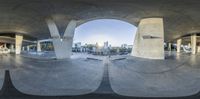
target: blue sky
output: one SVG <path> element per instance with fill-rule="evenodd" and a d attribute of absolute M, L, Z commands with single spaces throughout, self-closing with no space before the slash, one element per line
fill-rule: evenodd
<path fill-rule="evenodd" d="M 90 44 L 94 44 L 97 42 L 102 46 L 104 41 L 105 42 L 107 41 L 113 46 L 121 46 L 121 44 L 125 44 L 124 43 L 129 45 L 133 45 L 133 43 L 135 35 L 137 29 L 138 28 L 133 25 L 129 23 L 123 21 L 111 19 L 100 19 L 98 20 L 90 21 L 81 25 L 78 27 L 76 29 L 74 37 L 74 43 L 78 42 L 82 42 L 82 44 L 86 44 L 84 43 Z"/>

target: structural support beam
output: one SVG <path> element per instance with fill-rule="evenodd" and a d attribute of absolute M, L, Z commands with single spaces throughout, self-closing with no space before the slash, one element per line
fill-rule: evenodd
<path fill-rule="evenodd" d="M 15 38 L 15 52 L 16 54 L 20 54 L 21 53 L 21 49 L 22 45 L 23 37 L 22 35 L 16 35 Z"/>
<path fill-rule="evenodd" d="M 49 28 L 50 33 L 52 38 L 54 48 L 57 59 L 59 59 L 70 58 L 70 57 L 72 53 L 72 47 L 74 34 L 76 26 L 76 21 L 73 20 L 69 22 L 69 23 L 64 33 L 63 37 L 61 37 L 57 27 L 55 23 L 53 23 L 55 22 L 51 20 L 47 20 L 47 24 Z"/>
<path fill-rule="evenodd" d="M 196 34 L 195 34 L 191 36 L 191 42 L 192 54 L 196 54 L 196 48 L 197 50 L 196 43 L 197 45 L 196 41 L 197 43 Z"/>
<path fill-rule="evenodd" d="M 177 42 L 177 53 L 180 53 L 181 49 L 181 47 L 182 39 L 178 39 Z"/>
<path fill-rule="evenodd" d="M 41 52 L 41 46 L 40 41 L 37 41 L 37 52 Z"/>
<path fill-rule="evenodd" d="M 147 19 L 142 19 L 139 24 L 137 32 L 135 38 L 133 50 L 131 55 L 133 56 L 145 58 L 154 59 L 164 59 L 164 32 L 163 19 L 161 18 L 145 18 Z"/>

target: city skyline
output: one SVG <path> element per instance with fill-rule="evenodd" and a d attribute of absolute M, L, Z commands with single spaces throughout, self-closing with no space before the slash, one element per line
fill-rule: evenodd
<path fill-rule="evenodd" d="M 104 42 L 108 41 L 112 46 L 120 46 L 123 44 L 133 45 L 133 40 L 134 42 L 135 34 L 137 29 L 138 28 L 133 25 L 124 21 L 112 19 L 100 19 L 98 20 L 90 21 L 76 28 L 75 34 L 74 37 L 74 43 L 79 42 L 80 42 L 83 44 L 87 43 L 88 44 L 95 44 L 96 42 L 101 46 L 103 46 Z"/>
<path fill-rule="evenodd" d="M 74 48 L 75 44 L 81 44 L 81 46 L 85 46 L 87 44 L 88 45 L 93 44 L 91 45 L 95 45 L 99 42 L 93 43 L 87 43 L 77 42 L 73 42 L 73 46 Z M 114 46 L 107 41 L 103 42 L 105 43 L 108 42 L 108 45 L 112 47 L 120 47 L 124 45 L 131 46 L 133 46 L 133 44 L 128 44 L 124 43 L 120 44 L 122 45 Z M 101 47 L 105 46 L 103 45 L 105 44 L 101 45 L 97 44 Z"/>

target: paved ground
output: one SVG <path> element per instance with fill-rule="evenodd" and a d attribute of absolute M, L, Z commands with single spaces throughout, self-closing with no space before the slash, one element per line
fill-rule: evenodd
<path fill-rule="evenodd" d="M 34 95 L 51 96 L 75 95 L 87 94 L 92 92 L 96 90 L 100 84 L 103 76 L 103 68 L 102 61 L 93 60 L 79 59 L 51 60 L 41 60 L 43 61 L 35 60 L 18 56 L 15 56 L 16 60 L 15 60 L 13 65 L 18 68 L 10 70 L 11 78 L 12 81 L 14 86 L 21 92 L 28 94 Z"/>
<path fill-rule="evenodd" d="M 133 57 L 128 57 L 128 59 L 124 60 L 113 61 L 109 69 L 111 86 L 112 86 L 113 90 L 118 94 L 126 96 L 148 97 L 172 97 L 187 96 L 197 94 L 200 90 L 200 62 L 197 60 L 200 60 L 200 56 L 199 55 L 195 56 L 183 55 L 179 56 L 171 55 L 173 56 L 168 56 L 167 55 L 166 60 L 151 60 Z"/>
<path fill-rule="evenodd" d="M 1 68 L 0 84 L 2 88 L 2 86 L 4 81 L 4 86 L 1 91 L 4 95 L 0 95 L 0 98 L 8 98 L 25 99 L 29 98 L 34 99 L 36 98 L 41 99 L 102 99 L 142 99 L 136 97 L 169 97 L 190 96 L 188 97 L 180 97 L 179 99 L 187 98 L 185 99 L 194 98 L 199 99 L 200 96 L 196 94 L 200 91 L 200 66 L 199 68 L 200 60 L 200 55 L 187 55 L 185 54 L 177 55 L 173 53 L 167 53 L 166 60 L 151 60 L 133 57 L 128 57 L 126 60 L 122 57 L 119 58 L 113 57 L 109 60 L 108 58 L 100 58 L 104 61 L 86 59 L 84 58 L 80 59 L 62 60 L 43 60 L 31 59 L 19 56 L 14 57 L 9 55 L 5 56 L 1 56 L 1 60 L 0 64 Z M 5 80 L 4 79 L 4 72 L 6 69 L 10 71 L 10 73 L 7 72 Z M 49 96 L 61 96 L 59 97 L 47 97 Z M 10 80 L 7 79 L 11 76 Z"/>

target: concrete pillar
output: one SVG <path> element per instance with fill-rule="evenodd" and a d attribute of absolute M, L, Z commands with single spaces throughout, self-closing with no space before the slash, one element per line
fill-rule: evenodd
<path fill-rule="evenodd" d="M 197 46 L 197 53 L 199 53 L 200 51 L 200 46 Z"/>
<path fill-rule="evenodd" d="M 30 49 L 30 46 L 28 44 L 27 46 L 27 50 L 29 53 Z"/>
<path fill-rule="evenodd" d="M 22 47 L 22 51 L 26 50 L 25 49 L 25 47 Z"/>
<path fill-rule="evenodd" d="M 23 37 L 22 35 L 16 35 L 15 38 L 15 52 L 16 54 L 20 54 L 21 53 L 21 49 L 22 45 Z"/>
<path fill-rule="evenodd" d="M 41 45 L 39 41 L 37 41 L 37 52 L 41 52 Z"/>
<path fill-rule="evenodd" d="M 12 53 L 13 52 L 15 51 L 14 48 L 14 44 L 11 44 L 10 48 Z"/>
<path fill-rule="evenodd" d="M 169 43 L 168 44 L 168 51 L 171 51 L 171 45 L 173 44 Z"/>
<path fill-rule="evenodd" d="M 196 54 L 196 49 L 197 49 L 196 45 L 197 39 L 196 38 L 196 34 L 195 34 L 191 36 L 191 44 L 192 54 Z"/>
<path fill-rule="evenodd" d="M 188 42 L 188 47 L 191 48 L 191 44 L 189 43 Z"/>
<path fill-rule="evenodd" d="M 135 38 L 133 49 L 131 55 L 133 56 L 145 58 L 154 59 L 164 59 L 164 32 L 163 19 L 161 18 L 146 18 L 141 20 L 138 26 L 138 29 Z"/>
<path fill-rule="evenodd" d="M 180 53 L 181 47 L 182 39 L 178 39 L 177 42 L 177 53 Z"/>
<path fill-rule="evenodd" d="M 72 53 L 72 47 L 74 34 L 76 26 L 76 21 L 73 20 L 69 22 L 69 23 L 64 33 L 63 37 L 60 37 L 60 34 L 56 25 L 54 22 L 55 21 L 49 20 L 47 20 L 47 24 L 49 28 L 50 33 L 53 41 L 53 44 L 55 52 L 57 59 L 59 59 L 70 58 L 70 57 Z"/>

